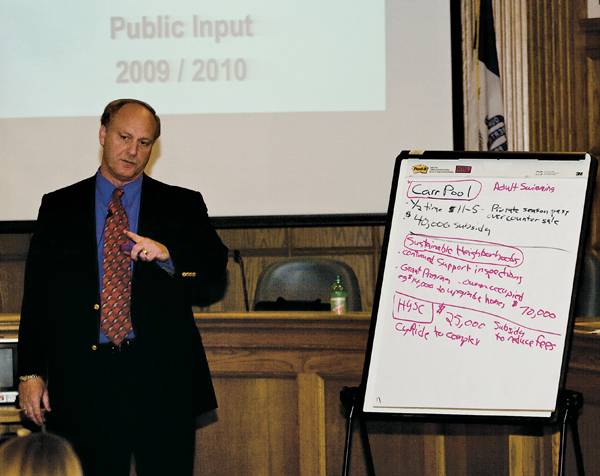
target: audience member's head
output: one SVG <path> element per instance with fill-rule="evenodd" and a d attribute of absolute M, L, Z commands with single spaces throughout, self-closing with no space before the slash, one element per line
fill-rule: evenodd
<path fill-rule="evenodd" d="M 82 476 L 83 474 L 79 461 L 70 444 L 62 438 L 48 433 L 35 433 L 22 437 L 15 437 L 0 446 L 0 475 L 5 476 Z"/>

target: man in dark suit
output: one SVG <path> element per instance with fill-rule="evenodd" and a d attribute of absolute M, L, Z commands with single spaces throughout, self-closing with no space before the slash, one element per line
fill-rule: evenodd
<path fill-rule="evenodd" d="M 225 288 L 227 251 L 209 222 L 205 205 L 199 193 L 157 182 L 143 173 L 160 132 L 160 120 L 148 103 L 127 99 L 110 102 L 102 115 L 99 139 L 104 152 L 97 175 L 43 197 L 27 261 L 19 337 L 20 406 L 32 421 L 68 438 L 80 457 L 87 475 L 128 475 L 132 455 L 138 476 L 150 474 L 192 474 L 196 414 L 216 408 L 216 401 L 202 344 L 190 305 L 205 305 L 222 297 Z"/>

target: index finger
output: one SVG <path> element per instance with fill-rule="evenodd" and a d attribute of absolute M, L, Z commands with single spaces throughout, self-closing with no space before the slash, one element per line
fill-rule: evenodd
<path fill-rule="evenodd" d="M 129 230 L 125 230 L 125 234 L 133 241 L 136 243 L 138 243 L 143 237 Z"/>
<path fill-rule="evenodd" d="M 44 424 L 45 420 L 42 412 L 41 409 L 39 410 L 34 412 L 32 419 L 38 426 L 42 426 Z"/>
<path fill-rule="evenodd" d="M 49 396 L 48 392 L 49 391 L 45 390 L 42 396 L 42 402 L 43 406 L 46 411 L 51 411 Z"/>
<path fill-rule="evenodd" d="M 39 401 L 36 401 L 32 404 L 30 409 L 31 413 L 29 416 L 31 420 L 35 422 L 38 426 L 41 426 L 44 422 L 44 418 L 41 406 Z"/>

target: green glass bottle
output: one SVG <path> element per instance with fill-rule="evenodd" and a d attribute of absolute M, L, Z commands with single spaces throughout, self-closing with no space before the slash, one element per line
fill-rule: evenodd
<path fill-rule="evenodd" d="M 347 292 L 344 287 L 340 275 L 337 275 L 335 280 L 330 287 L 330 299 L 331 311 L 338 315 L 346 313 L 347 309 Z"/>

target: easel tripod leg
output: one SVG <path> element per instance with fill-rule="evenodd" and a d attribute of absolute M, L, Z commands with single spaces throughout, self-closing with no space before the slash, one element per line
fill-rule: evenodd
<path fill-rule="evenodd" d="M 375 476 L 375 472 L 365 419 L 361 417 L 360 408 L 359 388 L 355 387 L 344 387 L 340 393 L 340 399 L 344 407 L 346 416 L 346 434 L 343 465 L 342 472 L 342 476 L 349 476 L 350 472 L 350 458 L 352 446 L 352 437 L 355 415 L 359 421 L 362 442 L 367 470 L 368 476 Z"/>
<path fill-rule="evenodd" d="M 344 454 L 344 459 L 342 472 L 342 476 L 348 476 L 350 469 L 350 457 L 352 442 L 353 420 L 355 406 L 353 402 L 347 417 L 346 428 L 346 434 Z"/>
<path fill-rule="evenodd" d="M 564 466 L 564 462 L 566 450 L 566 437 L 567 427 L 568 411 L 568 407 L 564 412 L 561 423 L 560 438 L 559 452 L 558 467 L 558 476 L 564 476 L 565 472 Z"/>
<path fill-rule="evenodd" d="M 367 467 L 367 474 L 370 476 L 375 476 L 375 470 L 371 451 L 365 419 L 359 417 L 359 421 L 364 452 L 365 452 L 365 460 Z"/>
<path fill-rule="evenodd" d="M 577 472 L 579 476 L 585 476 L 585 471 L 583 462 L 583 458 L 579 436 L 577 421 L 577 416 L 572 417 L 570 422 L 571 424 L 571 430 L 573 442 L 575 453 Z"/>
<path fill-rule="evenodd" d="M 571 427 L 578 476 L 585 476 L 582 451 L 579 436 L 577 423 L 579 414 L 583 403 L 583 398 L 581 393 L 565 390 L 562 395 L 560 403 L 563 409 L 561 425 L 560 446 L 559 452 L 558 475 L 565 476 L 565 471 L 566 437 L 568 425 Z"/>

